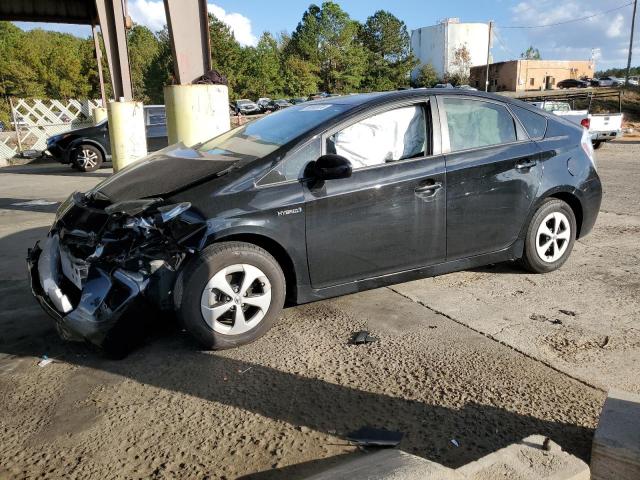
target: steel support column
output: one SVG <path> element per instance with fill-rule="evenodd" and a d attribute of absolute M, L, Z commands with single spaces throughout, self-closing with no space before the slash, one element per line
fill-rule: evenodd
<path fill-rule="evenodd" d="M 112 86 L 115 99 L 123 98 L 127 101 L 133 100 L 133 96 L 130 71 L 126 37 L 125 18 L 122 0 L 95 0 L 102 34 L 111 77 Z"/>
<path fill-rule="evenodd" d="M 174 60 L 174 71 L 176 83 L 180 85 L 188 85 L 211 69 L 211 53 L 209 31 L 209 25 L 206 0 L 164 0 L 165 9 Z"/>
<path fill-rule="evenodd" d="M 102 108 L 106 109 L 107 105 L 103 72 L 102 63 L 102 54 L 96 25 L 92 23 L 92 34 L 94 42 L 95 53 L 99 77 L 99 83 L 101 96 Z"/>

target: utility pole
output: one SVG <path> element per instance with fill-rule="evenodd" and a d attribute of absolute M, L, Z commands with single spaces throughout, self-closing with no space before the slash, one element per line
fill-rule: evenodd
<path fill-rule="evenodd" d="M 637 0 L 634 0 L 634 4 L 631 27 L 630 42 L 629 46 L 628 61 L 627 65 L 625 82 L 625 86 L 629 86 L 629 80 L 631 64 L 632 56 L 632 52 L 634 33 L 637 4 Z"/>
<path fill-rule="evenodd" d="M 490 56 L 492 39 L 493 21 L 490 21 L 489 24 L 488 45 L 487 52 L 486 68 L 485 87 L 485 92 L 488 92 L 489 84 L 489 72 Z"/>

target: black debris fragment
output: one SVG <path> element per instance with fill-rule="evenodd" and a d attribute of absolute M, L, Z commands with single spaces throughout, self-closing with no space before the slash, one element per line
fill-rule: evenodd
<path fill-rule="evenodd" d="M 565 314 L 565 315 L 574 317 L 576 316 L 576 312 L 570 310 L 560 309 L 559 308 L 559 312 Z"/>
<path fill-rule="evenodd" d="M 348 440 L 364 447 L 370 447 L 387 448 L 396 447 L 401 441 L 404 435 L 403 432 L 392 431 L 365 426 L 356 431 L 347 434 L 347 440 Z"/>
<path fill-rule="evenodd" d="M 360 331 L 353 334 L 350 342 L 351 344 L 358 345 L 372 343 L 378 341 L 378 338 L 370 335 L 368 331 Z"/>

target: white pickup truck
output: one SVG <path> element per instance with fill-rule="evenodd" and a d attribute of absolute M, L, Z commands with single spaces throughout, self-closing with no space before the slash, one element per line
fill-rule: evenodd
<path fill-rule="evenodd" d="M 590 114 L 588 110 L 572 110 L 569 102 L 557 101 L 547 101 L 545 102 L 531 102 L 532 105 L 545 110 L 562 117 L 574 123 L 581 125 L 589 130 L 593 144 L 596 149 L 600 147 L 605 142 L 618 138 L 622 136 L 622 127 L 623 113 L 609 114 Z"/>

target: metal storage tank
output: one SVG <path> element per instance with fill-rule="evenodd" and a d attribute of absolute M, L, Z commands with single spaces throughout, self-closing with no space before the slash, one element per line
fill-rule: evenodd
<path fill-rule="evenodd" d="M 484 23 L 460 23 L 459 18 L 448 18 L 436 25 L 413 30 L 411 34 L 411 50 L 420 63 L 412 72 L 412 79 L 415 79 L 419 71 L 420 67 L 428 63 L 432 64 L 440 78 L 453 69 L 451 63 L 454 58 L 454 51 L 464 45 L 470 53 L 471 59 L 471 66 L 486 65 L 489 36 L 489 25 Z"/>

